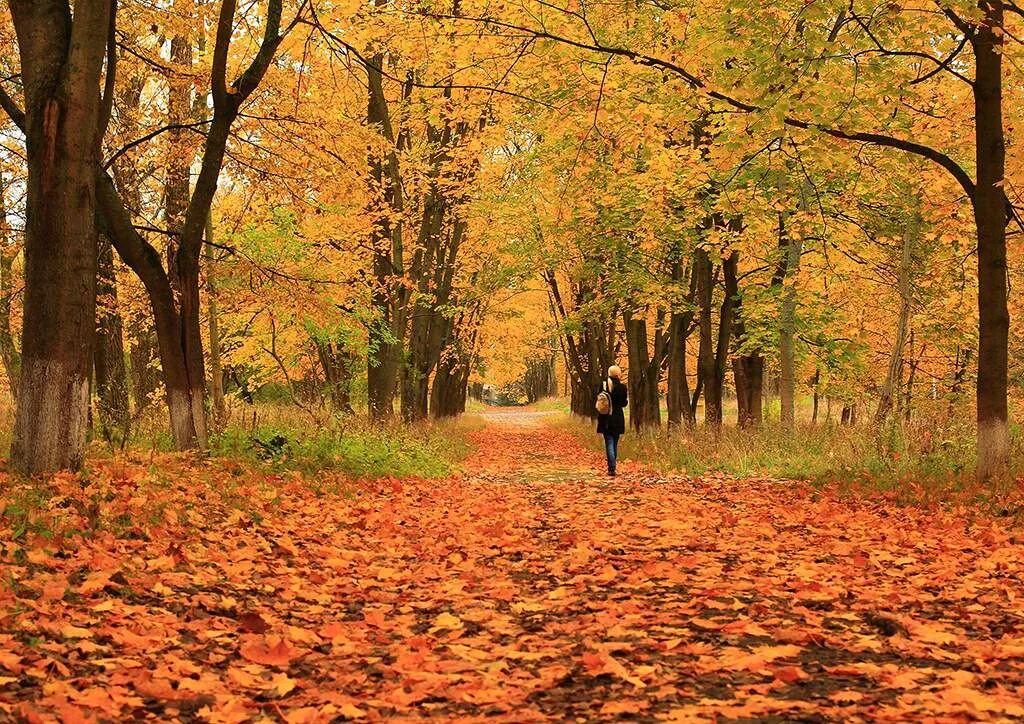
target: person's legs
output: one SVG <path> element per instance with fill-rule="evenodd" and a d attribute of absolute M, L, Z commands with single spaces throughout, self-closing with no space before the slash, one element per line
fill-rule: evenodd
<path fill-rule="evenodd" d="M 607 463 L 607 467 L 609 474 L 614 474 L 616 462 L 616 448 L 617 436 L 611 434 L 605 433 L 604 437 Z"/>
<path fill-rule="evenodd" d="M 613 475 L 616 470 L 618 443 L 620 435 L 613 435 L 612 449 L 613 448 L 612 456 L 612 460 L 611 471 Z"/>

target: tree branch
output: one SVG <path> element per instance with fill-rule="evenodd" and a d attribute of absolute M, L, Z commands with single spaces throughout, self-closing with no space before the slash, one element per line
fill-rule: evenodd
<path fill-rule="evenodd" d="M 532 28 L 487 17 L 459 16 L 445 14 L 423 13 L 424 16 L 439 19 L 471 22 L 532 35 L 538 39 L 549 40 L 580 49 L 624 58 L 636 64 L 669 72 L 683 79 L 690 87 L 709 99 L 721 102 L 734 109 L 748 113 L 762 112 L 762 108 L 712 88 L 701 78 L 675 62 L 622 47 L 576 40 L 541 29 Z M 784 124 L 791 127 L 820 132 L 838 139 L 864 142 L 905 151 L 932 161 L 948 171 L 973 200 L 975 185 L 968 173 L 950 157 L 935 149 L 916 142 L 873 132 L 854 132 L 786 115 L 782 120 Z"/>
<path fill-rule="evenodd" d="M 225 107 L 227 103 L 228 92 L 226 79 L 228 54 L 233 30 L 233 23 L 236 6 L 236 0 L 223 0 L 217 26 L 215 44 L 211 68 L 211 90 L 215 109 Z"/>
<path fill-rule="evenodd" d="M 105 134 L 112 114 L 117 62 L 116 51 L 116 15 L 118 7 L 117 0 L 110 0 L 111 4 L 109 18 L 104 86 L 101 98 L 100 111 L 96 143 L 100 145 Z"/>
<path fill-rule="evenodd" d="M 156 129 L 130 142 L 118 150 L 101 166 L 105 170 L 109 169 L 113 164 L 119 158 L 132 149 L 146 142 L 167 131 L 178 130 L 193 129 L 210 123 L 209 119 L 195 122 L 183 124 L 169 124 Z"/>
<path fill-rule="evenodd" d="M 20 130 L 25 131 L 25 114 L 17 104 L 15 100 L 10 96 L 2 86 L 0 86 L 0 107 L 4 110 L 11 120 Z"/>

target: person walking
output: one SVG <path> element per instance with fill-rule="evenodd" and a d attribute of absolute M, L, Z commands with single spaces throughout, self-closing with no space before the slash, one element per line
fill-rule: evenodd
<path fill-rule="evenodd" d="M 625 418 L 623 410 L 628 406 L 627 386 L 621 382 L 622 371 L 616 364 L 608 368 L 608 376 L 597 393 L 597 399 L 596 408 L 598 413 L 597 432 L 604 437 L 607 462 L 608 475 L 612 477 L 616 476 L 616 468 L 618 444 L 619 438 L 625 431 Z"/>

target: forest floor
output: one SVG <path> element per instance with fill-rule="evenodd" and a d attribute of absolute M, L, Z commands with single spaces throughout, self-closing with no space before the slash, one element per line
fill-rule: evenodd
<path fill-rule="evenodd" d="M 438 480 L 393 479 L 361 484 L 270 476 L 218 461 L 111 462 L 94 468 L 84 485 L 72 476 L 54 481 L 42 506 L 49 517 L 30 514 L 26 493 L 0 501 L 0 718 L 83 720 L 156 719 L 301 722 L 429 716 L 450 720 L 753 720 L 1002 719 L 1024 717 L 1024 532 L 967 510 L 940 511 L 839 498 L 787 480 L 663 477 L 626 463 L 615 480 L 600 474 L 603 462 L 539 413 L 493 412 L 472 436 L 476 449 L 459 476 Z"/>

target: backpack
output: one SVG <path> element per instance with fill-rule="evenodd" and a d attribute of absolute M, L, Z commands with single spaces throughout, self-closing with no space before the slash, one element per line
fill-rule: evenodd
<path fill-rule="evenodd" d="M 595 409 L 599 415 L 609 415 L 612 410 L 612 400 L 610 394 L 610 381 L 606 380 L 600 392 L 598 393 L 595 404 Z"/>

